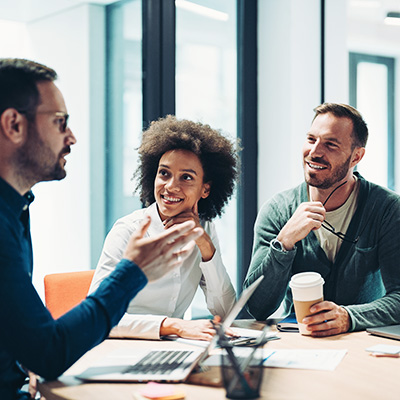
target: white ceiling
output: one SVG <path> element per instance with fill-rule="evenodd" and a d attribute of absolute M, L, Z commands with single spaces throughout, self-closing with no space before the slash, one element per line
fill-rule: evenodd
<path fill-rule="evenodd" d="M 105 5 L 113 3 L 119 0 L 0 0 L 0 19 L 21 22 L 28 22 L 56 13 L 83 3 L 88 3 Z"/>
<path fill-rule="evenodd" d="M 347 0 L 348 2 L 347 14 L 349 18 L 355 20 L 359 20 L 378 23 L 382 23 L 388 12 L 392 11 L 396 12 L 400 12 L 400 0 Z"/>
<path fill-rule="evenodd" d="M 88 3 L 106 5 L 120 0 L 0 0 L 0 19 L 22 22 L 29 22 L 61 11 L 83 3 Z M 382 22 L 388 11 L 396 11 L 400 12 L 400 0 L 348 0 L 348 18 L 356 20 L 362 20 L 372 22 Z M 205 0 L 201 0 L 202 5 Z"/>

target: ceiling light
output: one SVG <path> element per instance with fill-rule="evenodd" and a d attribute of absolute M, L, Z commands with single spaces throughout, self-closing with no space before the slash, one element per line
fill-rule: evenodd
<path fill-rule="evenodd" d="M 371 8 L 379 8 L 381 5 L 380 1 L 376 0 L 351 0 L 350 2 L 350 6 L 352 7 Z"/>
<path fill-rule="evenodd" d="M 205 16 L 209 18 L 222 21 L 226 21 L 230 18 L 228 14 L 211 8 L 205 7 L 189 1 L 185 0 L 175 0 L 176 7 L 187 10 L 200 15 Z"/>
<path fill-rule="evenodd" d="M 386 18 L 384 19 L 384 23 L 388 25 L 395 25 L 400 26 L 400 12 L 388 12 Z"/>

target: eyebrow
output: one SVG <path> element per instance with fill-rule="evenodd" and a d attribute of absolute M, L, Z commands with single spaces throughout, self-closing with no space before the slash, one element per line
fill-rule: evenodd
<path fill-rule="evenodd" d="M 341 144 L 341 141 L 339 140 L 334 136 L 330 137 L 327 137 L 323 138 L 323 141 L 327 141 L 334 142 L 340 144 Z M 314 138 L 317 136 L 311 133 L 309 131 L 306 136 L 308 137 L 312 137 Z"/>
<path fill-rule="evenodd" d="M 189 169 L 182 169 L 179 171 L 191 173 L 197 176 L 197 172 L 195 170 Z M 159 164 L 159 167 L 163 167 L 169 169 L 171 168 L 167 165 L 163 164 Z"/>

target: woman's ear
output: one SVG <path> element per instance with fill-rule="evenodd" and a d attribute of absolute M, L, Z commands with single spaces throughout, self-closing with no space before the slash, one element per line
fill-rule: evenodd
<path fill-rule="evenodd" d="M 20 144 L 24 140 L 25 122 L 23 115 L 13 108 L 8 108 L 1 114 L 0 119 L 0 131 L 7 139 L 15 144 Z"/>
<path fill-rule="evenodd" d="M 211 187 L 211 183 L 205 183 L 204 185 L 203 183 L 203 188 L 201 198 L 205 199 L 206 198 L 209 196 Z"/>

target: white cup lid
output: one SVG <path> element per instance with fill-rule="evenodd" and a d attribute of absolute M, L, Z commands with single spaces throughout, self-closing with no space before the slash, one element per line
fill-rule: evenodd
<path fill-rule="evenodd" d="M 324 280 L 319 273 L 313 272 L 303 272 L 292 276 L 289 286 L 292 288 L 307 288 L 317 286 L 324 284 Z"/>

